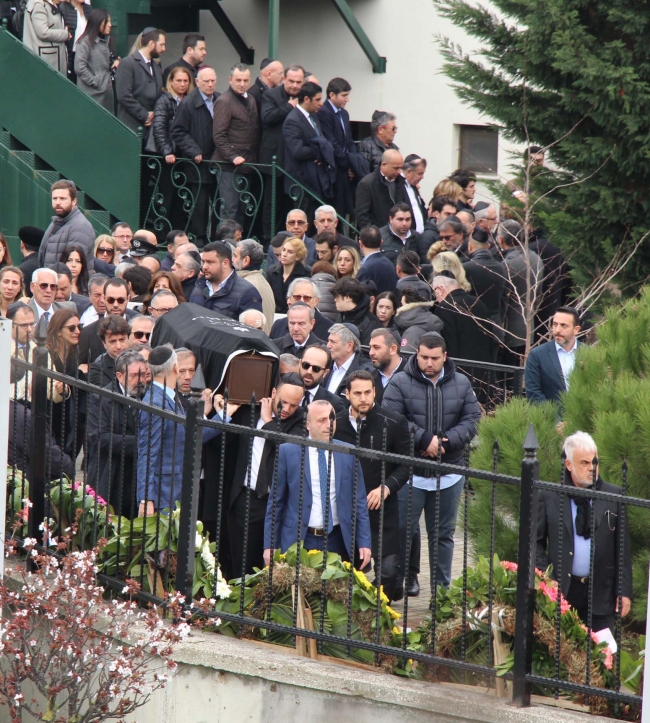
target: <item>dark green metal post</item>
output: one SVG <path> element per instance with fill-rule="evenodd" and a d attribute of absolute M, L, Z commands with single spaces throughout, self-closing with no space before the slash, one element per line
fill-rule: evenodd
<path fill-rule="evenodd" d="M 269 16 L 268 39 L 268 58 L 277 59 L 279 50 L 279 38 L 280 16 L 280 0 L 269 0 Z"/>
<path fill-rule="evenodd" d="M 271 222 L 270 226 L 271 232 L 271 238 L 275 237 L 276 229 L 276 217 L 277 195 L 277 158 L 274 154 L 272 158 L 271 181 Z"/>

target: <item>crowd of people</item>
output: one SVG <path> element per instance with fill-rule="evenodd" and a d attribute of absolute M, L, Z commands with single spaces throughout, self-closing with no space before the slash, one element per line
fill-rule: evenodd
<path fill-rule="evenodd" d="M 212 389 L 203 390 L 205 417 L 268 430 L 305 434 L 314 441 L 347 444 L 463 466 L 464 451 L 475 435 L 482 410 L 469 378 L 457 371 L 452 358 L 520 366 L 529 347 L 551 331 L 553 339 L 532 350 L 525 365 L 526 393 L 531 402 L 558 401 L 569 384 L 582 320 L 569 305 L 568 269 L 561 253 L 539 230 L 525 227 L 489 202 L 475 202 L 477 176 L 462 168 L 438 183 L 428 204 L 419 193 L 428 162 L 417 154 L 403 156 L 396 144 L 396 115 L 375 111 L 369 137 L 356 144 L 346 107 L 352 88 L 344 78 L 332 78 L 325 88 L 303 67 L 265 58 L 254 82 L 249 67 L 234 64 L 225 93 L 216 93 L 217 74 L 206 62 L 206 39 L 197 33 L 185 36 L 181 58 L 162 70 L 165 32 L 146 27 L 127 59 L 110 53 L 111 16 L 78 1 L 28 0 L 23 42 L 132 128 L 144 127 L 143 149 L 171 166 L 183 157 L 196 164 L 193 215 L 184 220 L 167 173 L 160 188 L 172 218 L 187 221 L 164 238 L 121 221 L 99 237 L 77 206 L 77 189 L 70 180 L 52 184 L 53 221 L 47 229 L 20 228 L 22 263 L 14 266 L 5 239 L 0 234 L 0 313 L 12 321 L 15 356 L 31 361 L 37 324 L 45 320 L 49 368 L 184 416 L 198 359 L 190 349 L 149 346 L 156 322 L 183 303 L 197 304 L 266 334 L 276 345 L 280 371 L 271 394 L 254 407 L 228 403 Z M 357 470 L 351 455 L 250 437 L 204 428 L 200 516 L 213 535 L 220 517 L 225 541 L 223 564 L 228 575 L 251 571 L 301 538 L 309 549 L 329 549 L 363 567 L 381 564 L 383 586 L 391 601 L 419 593 L 419 520 L 424 512 L 430 557 L 438 584 L 449 584 L 457 513 L 465 480 L 461 474 L 439 475 L 427 466 L 413 468 L 413 494 L 408 494 L 409 465 L 363 457 Z M 122 515 L 132 517 L 172 508 L 181 496 L 184 426 L 151 410 L 139 412 L 102 394 L 83 394 L 59 381 L 48 385 L 52 435 L 47 439 L 53 475 L 74 473 L 81 451 L 86 481 Z M 275 202 L 286 228 L 273 236 L 271 183 L 263 184 L 261 241 L 243 236 L 244 209 L 235 177 L 257 161 L 269 169 L 274 158 L 284 175 Z M 10 436 L 10 459 L 30 473 L 30 446 L 26 442 L 33 391 L 26 379 L 15 374 L 12 417 L 21 421 Z M 582 437 L 567 444 L 567 480 L 584 487 L 575 465 L 594 451 L 593 441 Z M 589 530 L 582 529 L 580 562 L 562 588 L 576 600 L 584 593 L 584 549 Z M 210 193 L 218 179 L 222 222 L 213 223 Z M 552 560 L 557 552 L 540 531 L 538 558 Z M 525 156 L 543 165 L 542 149 L 531 146 Z M 222 507 L 217 504 L 218 469 L 224 469 Z M 545 498 L 548 531 L 556 524 L 551 502 Z M 296 201 L 293 178 L 308 190 Z M 219 465 L 218 445 L 225 446 L 226 466 Z M 211 173 L 207 161 L 220 162 L 220 174 Z M 513 197 L 523 193 L 513 182 Z"/>

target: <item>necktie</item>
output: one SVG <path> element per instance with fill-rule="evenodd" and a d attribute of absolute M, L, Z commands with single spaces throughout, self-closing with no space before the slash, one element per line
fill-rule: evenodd
<path fill-rule="evenodd" d="M 310 113 L 309 118 L 310 122 L 314 129 L 317 135 L 321 135 L 318 127 L 313 116 Z"/>
<path fill-rule="evenodd" d="M 153 74 L 152 69 L 151 61 L 148 61 L 147 64 L 147 70 L 151 76 Z"/>
<path fill-rule="evenodd" d="M 345 138 L 346 137 L 345 126 L 340 109 L 337 113 L 337 115 L 341 124 L 343 130 L 343 134 Z"/>
<path fill-rule="evenodd" d="M 327 521 L 328 519 L 327 533 L 330 534 L 333 529 L 332 512 L 327 487 L 327 479 L 328 479 L 326 458 L 324 450 L 318 448 L 319 476 L 320 482 L 322 509 L 323 507 L 323 523 L 325 526 L 326 512 L 327 509 Z"/>
<path fill-rule="evenodd" d="M 51 315 L 49 311 L 44 311 L 42 315 L 45 319 L 46 325 L 49 325 L 50 317 Z"/>

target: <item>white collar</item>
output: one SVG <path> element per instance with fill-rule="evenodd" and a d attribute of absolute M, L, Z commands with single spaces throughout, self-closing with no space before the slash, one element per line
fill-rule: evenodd
<path fill-rule="evenodd" d="M 311 125 L 310 115 L 307 111 L 303 110 L 305 109 L 299 104 L 296 107 L 310 122 Z"/>

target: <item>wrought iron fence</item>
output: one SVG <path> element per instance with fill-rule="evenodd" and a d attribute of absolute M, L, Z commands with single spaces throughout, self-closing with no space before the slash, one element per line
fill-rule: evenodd
<path fill-rule="evenodd" d="M 329 655 L 379 665 L 404 674 L 413 674 L 415 660 L 431 679 L 454 679 L 466 682 L 508 681 L 516 705 L 528 705 L 535 688 L 639 705 L 641 699 L 622 687 L 620 665 L 616 662 L 610 689 L 595 686 L 592 659 L 596 646 L 587 634 L 584 677 L 564 679 L 563 646 L 568 645 L 563 627 L 561 597 L 556 598 L 554 675 L 542 675 L 534 668 L 536 581 L 538 495 L 559 494 L 561 511 L 569 507 L 567 488 L 539 480 L 534 433 L 527 438 L 520 478 L 497 473 L 498 447 L 494 448 L 494 471 L 470 469 L 467 455 L 456 465 L 416 456 L 413 427 L 400 441 L 406 453 L 390 451 L 393 431 L 384 420 L 378 436 L 362 447 L 360 423 L 354 445 L 333 438 L 335 419 L 322 439 L 308 438 L 304 415 L 289 434 L 279 425 L 262 425 L 257 401 L 235 410 L 225 398 L 221 415 L 205 417 L 202 374 L 196 373 L 192 394 L 181 399 L 176 390 L 148 386 L 142 400 L 126 395 L 132 383 L 126 377 L 103 389 L 53 369 L 43 339 L 39 338 L 30 352 L 11 359 L 14 373 L 9 445 L 8 510 L 17 516 L 12 535 L 34 537 L 45 550 L 67 531 L 76 549 L 88 549 L 102 540 L 99 580 L 119 595 L 128 577 L 140 582 L 140 600 L 164 606 L 165 592 L 180 590 L 195 612 L 227 634 L 298 647 L 307 656 Z M 405 595 L 401 617 L 393 611 L 420 521 L 414 513 L 415 477 L 425 475 L 432 481 L 425 515 L 431 536 L 429 576 L 424 620 L 413 611 L 414 600 Z M 334 485 L 339 528 L 348 525 L 341 556 L 328 550 L 330 535 L 322 535 L 321 551 L 301 548 L 304 527 L 309 529 L 310 455 L 325 452 L 326 481 L 322 494 L 329 500 Z M 520 490 L 519 553 L 517 576 L 494 556 L 497 492 L 503 488 Z M 443 554 L 438 535 L 445 512 L 442 493 L 447 475 L 459 475 L 458 515 L 452 515 L 464 538 L 458 578 L 449 585 L 439 574 Z M 492 487 L 490 550 L 469 550 L 469 514 L 472 503 L 471 480 Z M 384 493 L 401 473 L 407 535 L 402 536 L 396 585 L 385 550 L 396 511 L 396 496 Z M 627 507 L 649 508 L 650 501 L 628 497 L 624 486 L 620 493 L 570 489 L 571 496 L 614 502 L 621 508 L 617 534 L 626 537 Z M 368 545 L 375 565 L 372 583 L 355 568 Z M 274 485 L 259 488 L 253 478 L 256 464 L 258 481 L 264 454 Z M 514 640 L 514 658 L 508 665 L 497 654 L 499 642 Z M 380 490 L 373 523 L 365 502 L 372 489 Z M 240 496 L 237 512 L 241 537 L 233 542 L 233 503 Z M 335 509 L 325 505 L 322 529 L 327 530 Z M 622 542 L 617 549 L 617 566 L 622 570 L 625 551 Z M 269 566 L 252 564 L 269 549 Z M 286 510 L 290 503 L 297 518 L 289 525 Z M 621 624 L 617 615 L 616 639 L 621 646 Z M 588 588 L 590 617 L 593 598 L 593 582 Z M 594 556 L 592 551 L 589 578 L 594 580 Z M 372 479 L 364 478 L 365 467 L 374 470 Z M 620 607 L 623 590 L 619 581 L 617 592 Z M 231 583 L 227 590 L 220 569 Z M 591 506 L 592 529 L 596 505 Z M 282 405 L 274 411 L 282 419 Z"/>
<path fill-rule="evenodd" d="M 244 163 L 238 166 L 205 159 L 197 164 L 194 160 L 178 158 L 173 164 L 168 164 L 163 157 L 143 154 L 143 227 L 152 229 L 162 240 L 171 229 L 183 229 L 191 239 L 212 240 L 220 222 L 230 217 L 224 199 L 235 195 L 239 204 L 235 220 L 241 223 L 245 237 L 260 237 L 262 233 L 270 239 L 279 231 L 284 229 L 284 217 L 291 208 L 312 209 L 327 203 L 274 162 L 267 164 Z M 348 226 L 351 232 L 357 233 L 356 227 L 348 220 L 338 215 L 341 228 Z M 285 178 L 291 182 L 285 191 Z"/>

